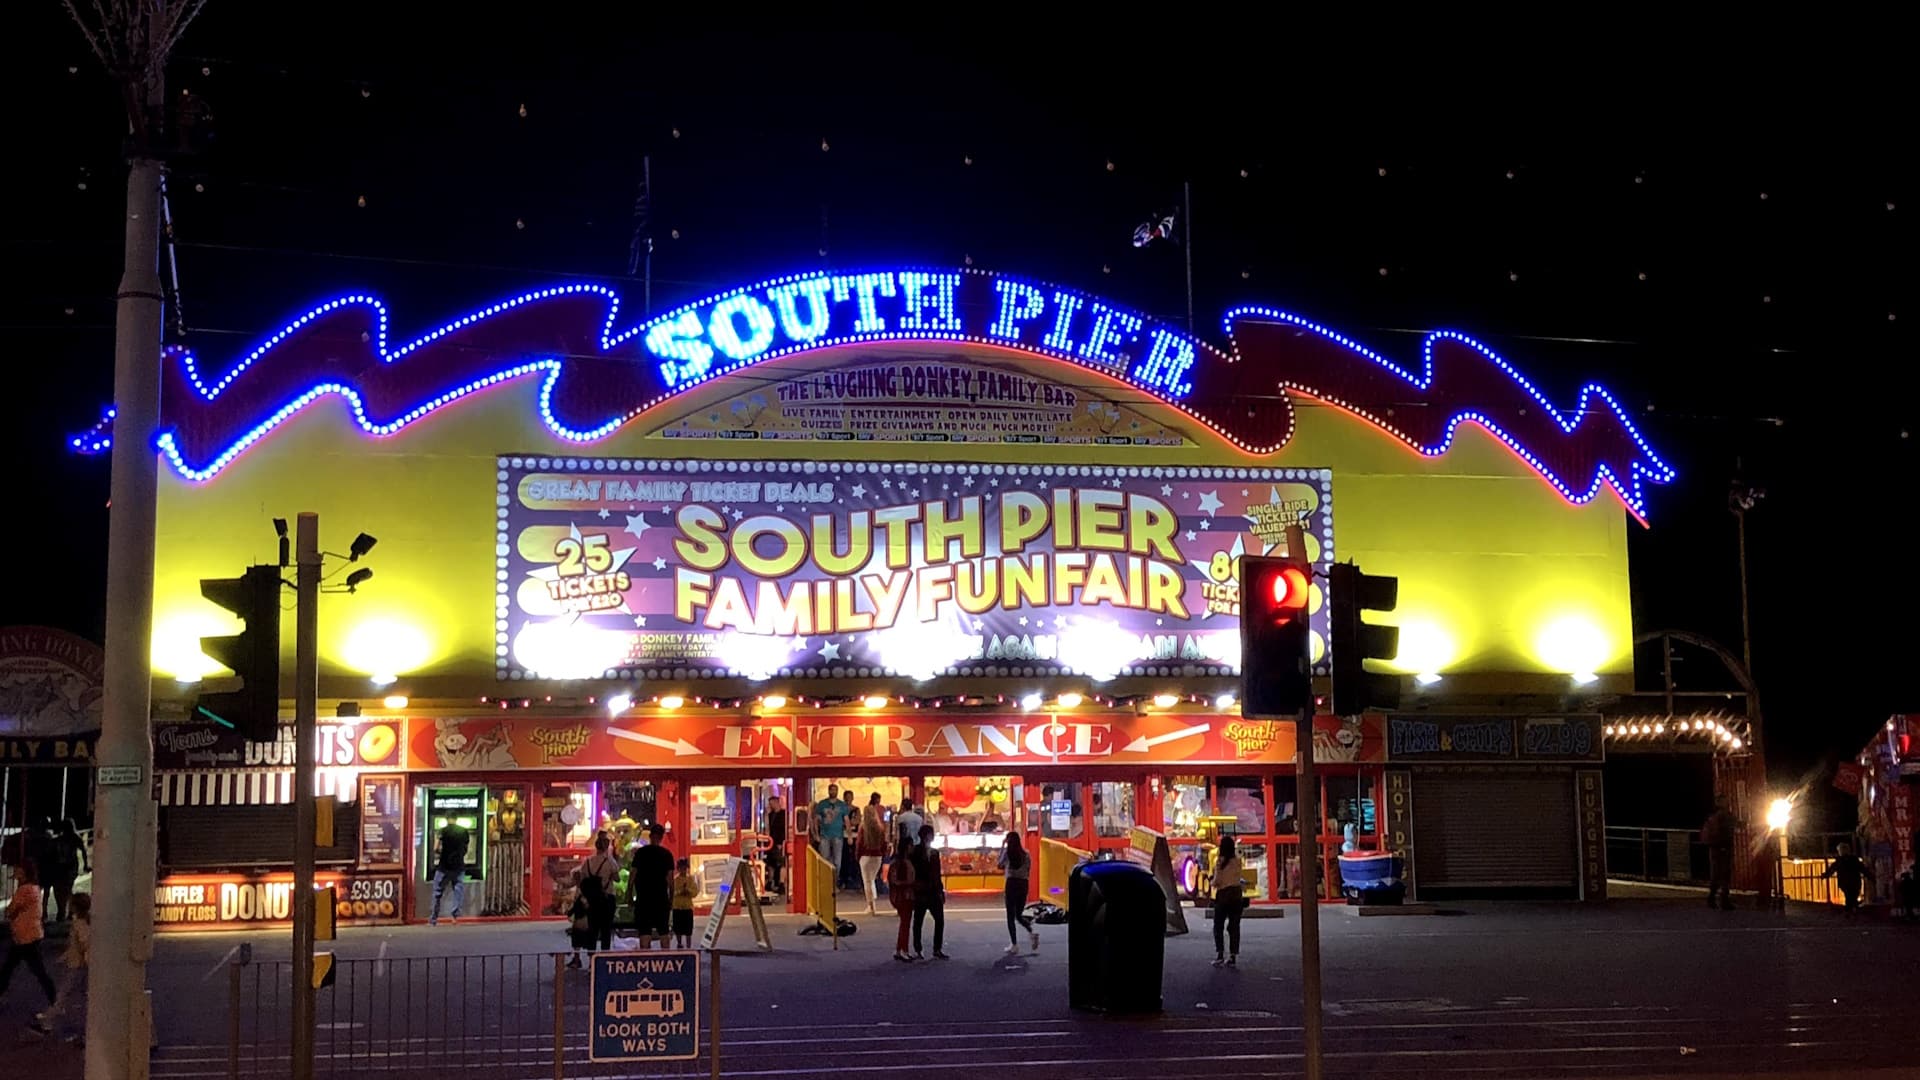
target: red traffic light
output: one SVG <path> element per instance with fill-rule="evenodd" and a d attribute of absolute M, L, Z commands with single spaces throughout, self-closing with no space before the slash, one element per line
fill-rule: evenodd
<path fill-rule="evenodd" d="M 1309 606 L 1311 581 L 1307 568 L 1292 564 L 1281 565 L 1271 579 L 1270 584 L 1271 599 L 1276 607 L 1286 610 L 1304 610 Z"/>

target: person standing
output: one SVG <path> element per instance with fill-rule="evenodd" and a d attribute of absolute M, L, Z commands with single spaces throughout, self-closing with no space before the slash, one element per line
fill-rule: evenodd
<path fill-rule="evenodd" d="M 56 986 L 46 970 L 41 951 L 41 944 L 44 937 L 44 902 L 36 864 L 29 858 L 18 866 L 18 885 L 4 913 L 12 936 L 12 943 L 4 962 L 0 964 L 0 996 L 4 994 L 16 967 L 24 964 L 38 981 L 50 1007 L 57 1001 Z M 902 946 L 904 950 L 905 920 L 903 916 L 902 925 Z"/>
<path fill-rule="evenodd" d="M 1241 937 L 1241 916 L 1246 904 L 1243 892 L 1243 863 L 1238 855 L 1235 837 L 1227 836 L 1220 840 L 1212 881 L 1213 885 L 1212 911 L 1214 925 L 1212 930 L 1217 954 L 1212 966 L 1236 967 Z"/>
<path fill-rule="evenodd" d="M 1850 842 L 1840 842 L 1836 856 L 1822 875 L 1822 879 L 1835 879 L 1842 893 L 1846 911 L 1850 917 L 1858 911 L 1863 876 L 1867 879 L 1873 879 L 1872 870 L 1853 852 Z"/>
<path fill-rule="evenodd" d="M 900 811 L 895 815 L 893 823 L 895 832 L 899 838 L 911 846 L 918 846 L 921 826 L 925 823 L 923 816 L 915 810 L 911 797 L 902 797 Z"/>
<path fill-rule="evenodd" d="M 629 884 L 636 929 L 642 949 L 651 944 L 666 949 L 671 928 L 672 884 L 676 866 L 674 857 L 664 844 L 665 828 L 657 821 L 648 828 L 649 842 L 635 851 L 630 867 Z"/>
<path fill-rule="evenodd" d="M 87 1010 L 91 896 L 88 892 L 72 894 L 72 917 L 67 948 L 63 956 L 65 967 L 54 1002 L 48 1009 L 36 1015 L 32 1027 L 43 1034 L 57 1034 L 68 1026 L 69 1022 L 77 1020 L 79 1033 L 69 1037 L 69 1041 L 84 1046 L 84 1029 Z"/>
<path fill-rule="evenodd" d="M 913 958 L 907 952 L 910 924 L 915 907 L 915 887 L 916 877 L 913 858 L 913 845 L 903 838 L 897 846 L 893 859 L 888 868 L 889 897 L 898 917 L 895 960 L 910 963 Z"/>
<path fill-rule="evenodd" d="M 933 825 L 921 825 L 918 845 L 915 849 L 915 905 L 913 919 L 913 955 L 916 960 L 924 959 L 922 931 L 926 917 L 931 914 L 934 925 L 933 955 L 937 959 L 951 959 L 943 950 L 944 934 L 944 881 L 939 851 L 932 844 L 935 833 Z"/>
<path fill-rule="evenodd" d="M 877 882 L 889 850 L 883 812 L 881 794 L 873 792 L 861 813 L 856 839 L 860 878 L 866 899 L 867 915 L 875 914 Z"/>
<path fill-rule="evenodd" d="M 846 824 L 845 805 L 840 799 L 837 784 L 829 784 L 826 797 L 813 805 L 814 833 L 817 839 L 819 853 L 823 860 L 832 867 L 837 878 L 840 872 Z"/>
<path fill-rule="evenodd" d="M 783 895 L 785 891 L 783 880 L 783 872 L 786 860 L 787 826 L 787 814 L 780 796 L 769 796 L 767 808 L 766 829 L 769 840 L 769 847 L 764 858 L 767 878 L 768 895 Z"/>
<path fill-rule="evenodd" d="M 612 852 L 612 836 L 607 830 L 600 830 L 594 839 L 595 852 L 582 866 L 579 887 L 582 898 L 586 900 L 590 936 L 602 952 L 610 949 L 617 902 L 615 887 L 620 868 L 619 860 Z"/>
<path fill-rule="evenodd" d="M 681 858 L 677 862 L 671 889 L 671 927 L 676 949 L 691 949 L 694 920 L 694 905 L 700 891 L 700 883 L 691 872 L 689 859 Z"/>
<path fill-rule="evenodd" d="M 69 919 L 69 903 L 78 874 L 89 869 L 83 842 L 73 821 L 65 818 L 54 830 L 48 844 L 49 865 L 46 869 L 46 887 L 53 895 L 55 906 L 55 921 L 64 922 Z"/>
<path fill-rule="evenodd" d="M 1025 927 L 1030 936 L 1032 949 L 1037 953 L 1040 940 L 1032 922 L 1024 914 L 1031 870 L 1031 858 L 1024 850 L 1019 832 L 1010 830 L 1006 835 L 998 865 L 1005 875 L 1004 899 L 1007 928 L 1011 944 L 1004 950 L 1007 955 L 1015 955 L 1019 952 L 1017 927 Z"/>
<path fill-rule="evenodd" d="M 430 925 L 438 925 L 444 892 L 452 889 L 452 908 L 447 922 L 456 923 L 463 906 L 466 857 L 470 841 L 469 830 L 450 819 L 439 835 L 432 909 L 429 921 Z"/>
<path fill-rule="evenodd" d="M 1716 798 L 1713 810 L 1702 826 L 1701 839 L 1708 850 L 1710 875 L 1707 901 L 1709 907 L 1731 911 L 1730 886 L 1733 867 L 1734 845 L 1738 822 L 1729 810 L 1723 798 Z"/>
<path fill-rule="evenodd" d="M 860 819 L 859 805 L 853 791 L 850 789 L 843 793 L 843 826 L 846 833 L 841 861 L 837 869 L 837 886 L 846 889 L 856 888 L 860 870 L 855 833 Z"/>

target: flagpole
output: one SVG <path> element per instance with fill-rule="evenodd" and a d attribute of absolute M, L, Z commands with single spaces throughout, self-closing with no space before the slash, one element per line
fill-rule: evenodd
<path fill-rule="evenodd" d="M 1183 246 L 1185 250 L 1186 290 L 1187 306 L 1187 322 L 1190 335 L 1197 334 L 1194 311 L 1191 206 L 1191 183 L 1188 179 L 1184 184 L 1184 226 Z"/>

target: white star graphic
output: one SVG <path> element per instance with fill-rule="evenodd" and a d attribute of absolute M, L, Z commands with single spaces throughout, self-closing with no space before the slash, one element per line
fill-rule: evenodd
<path fill-rule="evenodd" d="M 1218 497 L 1217 489 L 1213 491 L 1202 493 L 1199 504 L 1199 510 L 1213 516 L 1215 512 L 1222 508 L 1224 504 Z"/>
<path fill-rule="evenodd" d="M 784 512 L 784 505 L 776 505 L 776 512 Z"/>
<path fill-rule="evenodd" d="M 1245 497 L 1249 495 L 1249 490 L 1244 488 L 1240 492 L 1241 496 Z"/>
<path fill-rule="evenodd" d="M 601 507 L 597 515 L 602 520 L 606 520 L 610 518 L 611 514 L 609 510 L 605 507 Z"/>
<path fill-rule="evenodd" d="M 1028 625 L 1029 621 L 1028 617 L 1022 616 L 1018 619 L 1019 625 L 1024 626 Z"/>
<path fill-rule="evenodd" d="M 891 489 L 892 485 L 890 478 L 882 478 L 882 489 Z"/>
<path fill-rule="evenodd" d="M 647 623 L 647 616 L 643 615 L 636 615 L 633 620 L 636 627 L 645 627 Z"/>
<path fill-rule="evenodd" d="M 1203 530 L 1210 530 L 1210 520 L 1208 521 L 1201 521 L 1199 527 Z"/>
<path fill-rule="evenodd" d="M 818 651 L 823 661 L 840 659 L 840 645 L 831 641 L 826 641 Z"/>
<path fill-rule="evenodd" d="M 995 487 L 999 486 L 999 481 L 998 477 L 994 477 L 989 480 L 989 485 Z"/>
<path fill-rule="evenodd" d="M 644 512 L 636 515 L 627 515 L 627 523 L 624 531 L 641 540 L 646 532 L 652 526 L 646 521 Z"/>
<path fill-rule="evenodd" d="M 735 510 L 731 511 L 731 517 L 736 522 L 740 521 L 744 516 L 744 513 L 736 508 Z"/>
<path fill-rule="evenodd" d="M 652 562 L 652 566 L 656 571 L 665 569 L 666 563 L 663 557 L 656 557 Z"/>
<path fill-rule="evenodd" d="M 794 640 L 793 647 L 793 651 L 806 651 L 808 638 L 801 637 Z"/>
<path fill-rule="evenodd" d="M 661 507 L 662 514 L 671 513 L 672 509 L 672 505 L 663 503 Z"/>
<path fill-rule="evenodd" d="M 1188 529 L 1185 535 L 1187 542 L 1193 542 L 1197 540 L 1197 534 L 1194 530 Z"/>
<path fill-rule="evenodd" d="M 971 474 L 969 474 L 963 478 L 963 486 L 973 486 L 976 478 Z"/>
<path fill-rule="evenodd" d="M 1172 487 L 1168 484 L 1163 484 L 1161 490 L 1161 495 L 1164 497 L 1172 495 Z"/>
<path fill-rule="evenodd" d="M 920 496 L 920 489 L 914 489 L 909 492 L 909 497 L 917 500 Z"/>
<path fill-rule="evenodd" d="M 866 493 L 864 485 L 857 484 L 851 489 L 850 493 L 853 497 L 858 498 L 864 497 Z"/>

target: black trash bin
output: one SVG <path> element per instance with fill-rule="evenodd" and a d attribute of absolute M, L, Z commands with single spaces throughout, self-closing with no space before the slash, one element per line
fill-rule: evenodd
<path fill-rule="evenodd" d="M 1068 927 L 1069 999 L 1070 1008 L 1117 1013 L 1148 1013 L 1161 1011 L 1166 911 L 1165 893 L 1150 871 L 1126 861 L 1087 862 L 1074 869 L 1069 880 Z"/>

